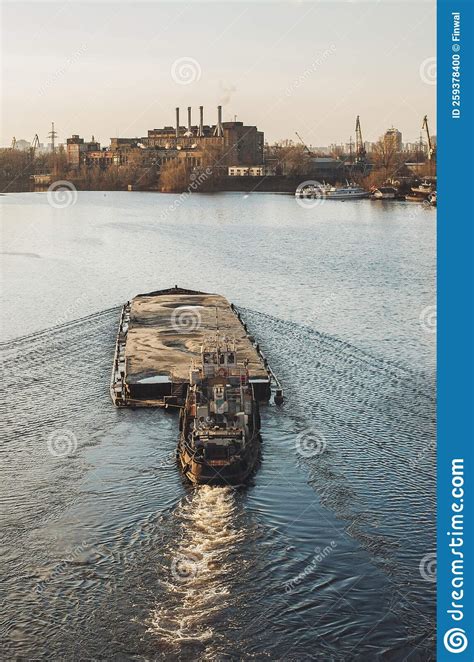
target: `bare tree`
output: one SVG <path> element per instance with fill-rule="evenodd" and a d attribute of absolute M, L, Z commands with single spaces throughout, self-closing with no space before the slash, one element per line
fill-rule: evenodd
<path fill-rule="evenodd" d="M 176 158 L 163 164 L 161 168 L 159 181 L 161 190 L 166 192 L 183 191 L 187 188 L 191 171 L 184 160 Z"/>
<path fill-rule="evenodd" d="M 311 156 L 303 145 L 292 145 L 290 146 L 283 146 L 279 149 L 278 154 L 279 162 L 282 168 L 283 174 L 292 176 L 299 176 L 309 174 L 311 163 Z"/>
<path fill-rule="evenodd" d="M 374 162 L 375 170 L 381 170 L 385 179 L 387 179 L 396 174 L 405 161 L 404 156 L 398 149 L 394 141 L 381 138 L 377 142 L 372 153 L 372 157 Z"/>

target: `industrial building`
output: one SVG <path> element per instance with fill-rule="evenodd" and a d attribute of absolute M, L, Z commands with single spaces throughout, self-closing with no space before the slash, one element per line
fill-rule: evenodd
<path fill-rule="evenodd" d="M 86 142 L 75 133 L 72 137 L 67 139 L 66 148 L 67 160 L 70 167 L 76 168 L 85 163 L 86 163 L 88 154 L 92 152 L 96 152 L 100 150 L 100 144 L 92 137 L 91 141 Z"/>
<path fill-rule="evenodd" d="M 402 133 L 397 129 L 392 126 L 385 133 L 383 139 L 386 149 L 390 148 L 397 152 L 402 152 Z"/>
<path fill-rule="evenodd" d="M 96 165 L 105 168 L 111 165 L 134 165 L 146 167 L 153 165 L 158 167 L 171 160 L 185 161 L 190 168 L 199 167 L 210 162 L 227 174 L 228 166 L 257 167 L 263 165 L 264 134 L 254 126 L 249 126 L 237 121 L 222 122 L 222 107 L 218 105 L 215 125 L 204 124 L 204 108 L 199 106 L 199 123 L 192 124 L 192 107 L 187 108 L 187 126 L 180 124 L 180 109 L 176 108 L 176 121 L 174 126 L 150 129 L 146 137 L 138 138 L 111 138 L 110 148 L 100 148 L 100 144 L 95 141 L 86 142 L 76 134 L 67 140 L 67 154 L 68 164 L 73 168 L 83 165 Z"/>
<path fill-rule="evenodd" d="M 218 105 L 216 123 L 212 125 L 204 124 L 204 108 L 199 106 L 199 123 L 192 124 L 192 107 L 187 108 L 187 126 L 180 125 L 180 109 L 176 107 L 176 121 L 174 127 L 169 126 L 159 129 L 149 129 L 146 141 L 146 146 L 182 150 L 198 154 L 209 148 L 215 148 L 220 154 L 220 161 L 222 166 L 239 165 L 251 166 L 263 164 L 264 134 L 254 126 L 248 126 L 236 121 L 222 122 L 222 107 Z"/>

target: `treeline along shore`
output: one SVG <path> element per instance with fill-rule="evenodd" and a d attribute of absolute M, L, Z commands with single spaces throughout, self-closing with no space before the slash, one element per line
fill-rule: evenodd
<path fill-rule="evenodd" d="M 210 152 L 199 168 L 192 168 L 182 161 L 173 161 L 144 167 L 136 165 L 110 165 L 106 168 L 82 165 L 72 169 L 68 163 L 65 151 L 61 147 L 54 153 L 36 153 L 32 150 L 0 149 L 0 189 L 2 193 L 44 190 L 58 181 L 68 181 L 79 190 L 133 190 L 167 192 L 197 192 L 230 191 L 293 193 L 301 183 L 308 180 L 324 182 L 334 185 L 343 184 L 347 181 L 353 181 L 367 189 L 396 180 L 401 192 L 408 191 L 413 182 L 424 177 L 433 177 L 436 173 L 434 163 L 421 163 L 411 169 L 401 156 L 394 155 L 363 164 L 345 162 L 334 159 L 311 160 L 300 147 L 296 146 L 283 152 L 272 172 L 254 175 L 240 174 L 232 176 L 228 174 L 228 169 L 220 165 L 219 154 Z"/>

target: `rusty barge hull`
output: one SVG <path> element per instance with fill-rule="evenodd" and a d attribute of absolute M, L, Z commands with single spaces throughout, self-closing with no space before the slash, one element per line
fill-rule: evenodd
<path fill-rule="evenodd" d="M 267 361 L 234 306 L 221 295 L 207 293 L 175 287 L 137 296 L 123 306 L 120 317 L 110 388 L 111 398 L 117 407 L 161 407 L 176 406 L 180 407 L 184 404 L 189 384 L 189 370 L 193 359 L 199 360 L 201 345 L 205 338 L 216 334 L 217 327 L 222 336 L 235 337 L 238 355 L 248 364 L 249 379 L 252 384 L 256 398 L 261 401 L 268 400 L 271 394 L 271 373 Z"/>

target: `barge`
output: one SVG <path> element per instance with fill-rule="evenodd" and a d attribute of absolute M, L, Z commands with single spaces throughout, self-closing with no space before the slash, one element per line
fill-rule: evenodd
<path fill-rule="evenodd" d="M 273 381 L 276 386 L 275 403 L 283 403 L 282 389 L 259 345 L 251 335 L 236 308 L 221 295 L 205 293 L 176 287 L 139 295 L 124 305 L 121 311 L 110 386 L 112 401 L 118 407 L 177 407 L 180 411 L 180 432 L 177 457 L 184 475 L 193 483 L 221 484 L 241 484 L 256 468 L 260 454 L 260 425 L 259 402 L 270 400 Z"/>
<path fill-rule="evenodd" d="M 248 332 L 247 327 L 235 307 L 222 296 L 177 287 L 138 295 L 124 305 L 120 316 L 110 388 L 112 400 L 117 407 L 151 407 L 184 406 L 189 384 L 189 369 L 192 361 L 200 358 L 202 344 L 209 335 L 214 335 L 218 329 L 220 334 L 234 339 L 240 360 L 247 363 L 248 375 L 258 401 L 270 399 L 272 378 L 277 386 L 277 401 L 281 396 L 279 384 L 259 346 Z"/>

